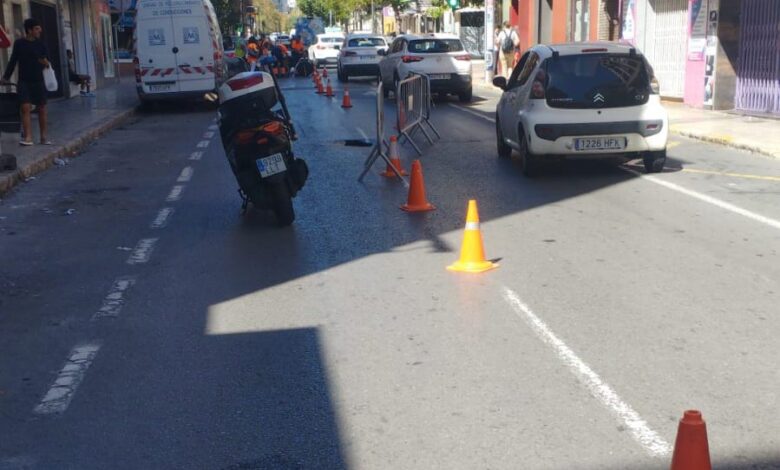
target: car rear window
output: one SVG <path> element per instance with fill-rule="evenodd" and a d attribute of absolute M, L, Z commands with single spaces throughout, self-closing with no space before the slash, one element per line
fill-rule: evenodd
<path fill-rule="evenodd" d="M 323 37 L 319 39 L 321 43 L 327 43 L 331 44 L 335 43 L 339 43 L 343 42 L 343 38 L 337 37 Z"/>
<path fill-rule="evenodd" d="M 561 56 L 547 59 L 534 79 L 545 84 L 545 98 L 550 107 L 580 109 L 621 107 L 641 105 L 647 102 L 650 94 L 652 93 L 647 63 L 642 56 L 623 54 L 609 54 L 605 53 Z"/>
<path fill-rule="evenodd" d="M 421 53 L 442 53 L 463 51 L 463 46 L 460 40 L 456 39 L 426 39 L 422 40 L 413 40 L 409 42 L 408 52 Z"/>
<path fill-rule="evenodd" d="M 385 41 L 381 38 L 354 38 L 349 40 L 348 47 L 374 47 L 379 46 L 381 47 L 386 45 Z"/>

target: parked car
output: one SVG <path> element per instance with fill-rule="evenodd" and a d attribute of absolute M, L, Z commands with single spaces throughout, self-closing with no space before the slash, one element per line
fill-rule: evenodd
<path fill-rule="evenodd" d="M 431 92 L 457 94 L 461 102 L 469 102 L 472 98 L 472 70 L 471 55 L 465 50 L 461 41 L 457 36 L 448 34 L 431 34 L 426 36 L 412 35 L 403 35 L 396 38 L 380 62 L 379 66 L 385 94 L 395 89 L 398 82 L 407 77 L 410 72 L 424 73 L 430 77 Z"/>
<path fill-rule="evenodd" d="M 509 157 L 513 149 L 519 152 L 523 174 L 532 175 L 541 161 L 564 158 L 589 158 L 642 157 L 646 172 L 660 172 L 665 165 L 668 134 L 668 116 L 660 101 L 659 87 L 651 66 L 640 52 L 630 45 L 602 42 L 534 46 L 523 55 L 508 80 L 497 76 L 492 83 L 504 91 L 496 109 L 496 131 L 499 157 Z"/>
<path fill-rule="evenodd" d="M 309 48 L 309 57 L 316 67 L 318 67 L 323 64 L 330 65 L 337 65 L 339 50 L 345 38 L 344 34 L 338 33 L 325 33 L 316 35 L 316 41 Z"/>
<path fill-rule="evenodd" d="M 284 34 L 280 34 L 274 39 L 274 43 L 283 45 L 289 48 L 291 45 L 291 36 Z"/>
<path fill-rule="evenodd" d="M 134 61 L 137 92 L 142 102 L 153 100 L 199 98 L 216 91 L 222 82 L 224 69 L 223 57 L 224 53 L 222 38 L 213 6 L 209 0 L 197 0 L 192 8 L 172 8 L 154 0 L 140 0 L 137 5 L 136 26 L 134 32 L 135 54 Z"/>
<path fill-rule="evenodd" d="M 379 62 L 382 57 L 379 51 L 386 51 L 388 46 L 383 36 L 369 34 L 352 34 L 347 36 L 344 41 L 338 56 L 337 68 L 338 72 L 338 77 L 340 81 L 348 81 L 350 76 L 368 76 L 379 77 Z"/>

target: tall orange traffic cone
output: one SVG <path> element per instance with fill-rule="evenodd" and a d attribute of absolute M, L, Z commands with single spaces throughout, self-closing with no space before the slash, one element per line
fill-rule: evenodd
<path fill-rule="evenodd" d="M 326 94 L 325 96 L 329 98 L 331 98 L 335 96 L 331 85 L 330 79 L 328 79 L 327 83 Z"/>
<path fill-rule="evenodd" d="M 343 101 L 341 107 L 344 108 L 350 108 L 352 107 L 351 100 L 348 87 L 345 86 L 344 90 Z"/>
<path fill-rule="evenodd" d="M 421 164 L 419 160 L 413 160 L 410 187 L 408 195 L 407 204 L 401 206 L 401 209 L 410 212 L 418 212 L 434 210 L 436 207 L 429 203 L 426 198 L 424 183 Z"/>
<path fill-rule="evenodd" d="M 671 470 L 711 470 L 711 465 L 708 446 L 708 441 L 705 422 L 702 418 L 702 414 L 697 410 L 686 410 L 682 418 L 679 423 L 672 459 Z"/>
<path fill-rule="evenodd" d="M 446 268 L 449 270 L 459 272 L 478 273 L 490 270 L 498 267 L 498 264 L 485 259 L 483 242 L 481 234 L 477 204 L 475 200 L 469 200 L 463 241 L 461 248 L 460 259 Z"/>
<path fill-rule="evenodd" d="M 399 155 L 397 143 L 397 137 L 394 135 L 390 137 L 390 141 L 389 158 L 392 164 L 396 169 L 401 176 L 407 176 L 408 174 L 402 167 L 402 163 Z M 389 164 L 386 169 L 381 175 L 390 178 L 396 177 L 396 174 L 393 170 Z"/>

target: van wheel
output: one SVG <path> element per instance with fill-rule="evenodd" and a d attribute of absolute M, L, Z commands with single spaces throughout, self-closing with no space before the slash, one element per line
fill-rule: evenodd
<path fill-rule="evenodd" d="M 643 158 L 644 166 L 646 173 L 657 173 L 662 171 L 666 162 L 666 149 L 661 151 L 653 152 L 646 152 Z"/>

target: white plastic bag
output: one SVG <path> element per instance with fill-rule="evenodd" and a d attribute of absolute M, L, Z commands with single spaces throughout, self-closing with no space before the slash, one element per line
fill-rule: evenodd
<path fill-rule="evenodd" d="M 54 92 L 58 89 L 58 85 L 56 77 L 54 71 L 51 67 L 46 67 L 43 71 L 43 76 L 45 84 L 46 89 L 50 92 Z"/>

